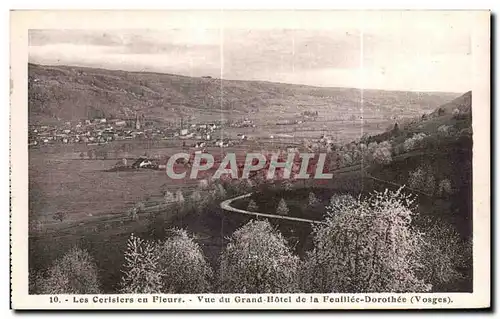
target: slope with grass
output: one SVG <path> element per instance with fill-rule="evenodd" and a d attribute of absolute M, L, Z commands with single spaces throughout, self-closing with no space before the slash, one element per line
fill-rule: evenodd
<path fill-rule="evenodd" d="M 69 120 L 79 120 L 100 117 L 134 117 L 136 111 L 143 114 L 150 120 L 163 121 L 169 119 L 196 115 L 198 117 L 220 119 L 222 113 L 227 118 L 253 115 L 263 119 L 272 114 L 274 120 L 281 117 L 295 116 L 306 110 L 319 110 L 319 117 L 324 119 L 347 114 L 355 117 L 362 113 L 365 118 L 384 116 L 390 117 L 395 114 L 417 114 L 431 110 L 457 96 L 455 93 L 436 93 L 366 90 L 343 88 L 332 88 L 253 81 L 241 81 L 191 77 L 169 74 L 133 72 L 66 66 L 48 66 L 28 64 L 29 110 L 31 123 L 47 123 L 58 119 Z"/>

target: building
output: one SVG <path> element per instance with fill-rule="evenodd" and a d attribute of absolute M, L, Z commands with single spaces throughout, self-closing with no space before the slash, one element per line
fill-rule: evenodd
<path fill-rule="evenodd" d="M 135 126 L 136 130 L 140 130 L 141 129 L 141 125 L 140 120 L 138 115 L 136 115 L 136 121 Z"/>

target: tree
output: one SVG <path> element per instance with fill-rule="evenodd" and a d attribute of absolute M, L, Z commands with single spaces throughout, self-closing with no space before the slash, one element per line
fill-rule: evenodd
<path fill-rule="evenodd" d="M 426 186 L 425 190 L 428 194 L 433 195 L 434 195 L 436 187 L 436 181 L 431 171 L 428 171 L 426 182 Z"/>
<path fill-rule="evenodd" d="M 85 155 L 84 152 L 80 152 L 79 157 L 81 158 L 79 159 L 84 159 Z"/>
<path fill-rule="evenodd" d="M 160 255 L 157 251 L 157 246 L 153 243 L 144 240 L 131 234 L 131 235 L 127 243 L 127 247 L 125 253 L 125 261 L 123 273 L 121 280 L 121 293 L 160 293 L 163 287 L 162 282 L 161 272 L 159 269 L 159 263 Z"/>
<path fill-rule="evenodd" d="M 283 190 L 288 191 L 292 190 L 293 186 L 293 184 L 291 180 L 289 179 L 284 179 L 282 182 L 282 186 Z"/>
<path fill-rule="evenodd" d="M 422 146 L 423 140 L 428 136 L 424 133 L 420 133 L 416 134 L 410 138 L 406 139 L 404 143 L 403 142 L 404 148 L 405 152 L 409 152 L 417 148 L 418 147 Z"/>
<path fill-rule="evenodd" d="M 191 205 L 197 212 L 201 212 L 202 209 L 205 203 L 199 191 L 195 190 L 191 195 L 190 197 Z"/>
<path fill-rule="evenodd" d="M 225 293 L 286 293 L 297 292 L 297 276 L 300 260 L 291 251 L 282 235 L 271 227 L 268 221 L 251 221 L 232 234 L 228 244 L 222 253 L 220 261 L 219 278 L 220 290 Z"/>
<path fill-rule="evenodd" d="M 396 122 L 392 131 L 394 132 L 392 133 L 399 133 L 400 130 L 397 122 Z"/>
<path fill-rule="evenodd" d="M 320 203 L 313 192 L 310 192 L 308 196 L 308 206 L 311 207 L 315 207 Z"/>
<path fill-rule="evenodd" d="M 217 183 L 215 187 L 216 187 L 217 191 L 217 196 L 221 199 L 225 199 L 227 195 L 226 191 L 223 186 L 219 183 Z"/>
<path fill-rule="evenodd" d="M 37 233 L 42 231 L 43 229 L 43 222 L 39 220 L 30 220 L 29 223 L 29 231 L 32 232 Z"/>
<path fill-rule="evenodd" d="M 175 197 L 178 204 L 182 206 L 183 205 L 184 205 L 185 200 L 183 195 L 182 190 L 178 189 L 180 190 L 177 190 Z"/>
<path fill-rule="evenodd" d="M 257 204 L 256 203 L 252 198 L 249 202 L 247 209 L 247 211 L 254 212 L 258 212 L 259 209 Z"/>
<path fill-rule="evenodd" d="M 201 293 L 210 291 L 210 281 L 212 277 L 212 272 L 204 256 L 200 247 L 184 230 L 173 229 L 169 231 L 172 236 L 161 242 L 150 242 L 137 237 L 132 234 L 127 243 L 127 248 L 125 252 L 125 261 L 121 285 L 121 293 Z"/>
<path fill-rule="evenodd" d="M 330 205 L 326 207 L 328 211 L 328 215 L 331 217 L 334 213 L 339 211 L 343 208 L 345 207 L 349 207 L 355 204 L 356 203 L 356 199 L 351 195 L 345 194 L 334 194 L 330 199 Z"/>
<path fill-rule="evenodd" d="M 413 200 L 399 190 L 395 192 L 386 190 L 382 193 L 374 192 L 370 198 L 363 200 L 336 201 L 336 205 L 327 208 L 326 224 L 315 228 L 314 249 L 308 253 L 302 272 L 301 286 L 303 290 L 328 293 L 334 292 L 343 293 L 378 292 L 419 292 L 428 291 L 432 288 L 421 278 L 422 266 L 420 262 L 424 241 L 421 234 L 414 230 L 411 223 Z"/>
<path fill-rule="evenodd" d="M 204 179 L 203 179 L 199 181 L 198 186 L 200 189 L 204 190 L 208 188 L 209 187 L 209 183 L 208 180 Z"/>
<path fill-rule="evenodd" d="M 410 188 L 416 189 L 418 190 L 423 188 L 425 184 L 426 177 L 426 173 L 423 167 L 421 166 L 414 170 L 409 173 L 408 184 Z"/>
<path fill-rule="evenodd" d="M 449 195 L 453 192 L 450 180 L 448 179 L 443 179 L 445 180 L 441 180 L 438 187 L 439 187 L 439 194 L 443 196 Z"/>
<path fill-rule="evenodd" d="M 197 293 L 210 292 L 211 288 L 212 270 L 204 256 L 200 246 L 190 237 L 186 231 L 181 229 L 173 229 L 171 232 L 173 236 L 164 241 L 160 248 L 161 255 L 159 264 L 164 273 L 163 279 L 163 293 Z"/>
<path fill-rule="evenodd" d="M 422 274 L 427 282 L 431 283 L 439 292 L 446 283 L 455 282 L 463 278 L 456 268 L 466 268 L 472 266 L 471 258 L 473 253 L 466 248 L 467 242 L 463 242 L 455 229 L 449 223 L 433 220 L 428 220 L 425 226 L 425 244 L 421 260 L 425 266 L 425 270 Z"/>
<path fill-rule="evenodd" d="M 98 279 L 98 270 L 93 259 L 88 252 L 77 247 L 73 247 L 59 259 L 55 260 L 45 273 L 44 275 L 39 274 L 35 280 L 33 291 L 39 294 L 96 294 L 100 293 L 100 285 Z"/>
<path fill-rule="evenodd" d="M 166 191 L 165 196 L 164 194 L 164 199 L 165 203 L 169 204 L 170 203 L 175 202 L 175 198 L 174 194 L 169 191 Z"/>
<path fill-rule="evenodd" d="M 392 159 L 391 150 L 392 148 L 390 142 L 385 141 L 385 142 L 380 143 L 376 148 L 373 153 L 373 158 L 376 164 L 387 164 L 391 163 Z"/>
<path fill-rule="evenodd" d="M 138 216 L 138 211 L 137 206 L 136 208 L 135 206 L 130 209 L 129 210 L 127 215 L 133 220 L 137 220 L 139 219 Z"/>
<path fill-rule="evenodd" d="M 282 198 L 279 203 L 277 209 L 276 214 L 279 215 L 288 215 L 289 211 L 289 210 L 286 203 L 284 199 Z"/>
<path fill-rule="evenodd" d="M 431 169 L 431 167 L 427 165 L 424 165 L 417 168 L 409 173 L 408 185 L 412 188 L 426 193 L 430 195 L 433 195 L 436 189 L 436 181 Z"/>
<path fill-rule="evenodd" d="M 135 206 L 136 207 L 138 212 L 143 212 L 145 210 L 146 206 L 144 202 L 140 201 L 141 202 L 137 202 Z"/>

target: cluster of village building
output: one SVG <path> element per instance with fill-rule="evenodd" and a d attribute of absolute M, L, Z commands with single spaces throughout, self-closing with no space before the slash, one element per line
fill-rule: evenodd
<path fill-rule="evenodd" d="M 154 140 L 169 139 L 192 140 L 197 140 L 195 143 L 189 142 L 189 146 L 193 146 L 197 148 L 211 145 L 224 147 L 230 145 L 229 139 L 224 139 L 220 138 L 221 123 L 208 123 L 186 124 L 180 126 L 170 125 L 144 125 L 139 118 L 133 119 L 113 119 L 99 118 L 101 119 L 88 120 L 73 122 L 63 122 L 57 125 L 29 125 L 28 142 L 29 146 L 36 146 L 56 144 L 83 143 L 90 145 L 94 145 L 105 144 L 114 141 L 139 139 Z M 247 137 L 243 135 L 239 138 L 244 139 Z"/>

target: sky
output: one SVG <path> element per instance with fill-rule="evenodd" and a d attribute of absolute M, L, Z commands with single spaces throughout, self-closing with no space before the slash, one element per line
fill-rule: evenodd
<path fill-rule="evenodd" d="M 225 26 L 193 24 L 178 28 L 166 28 L 37 29 L 29 31 L 29 62 L 50 65 L 73 65 L 137 71 L 148 71 L 241 80 L 260 80 L 328 87 L 353 87 L 371 89 L 425 91 L 465 92 L 471 89 L 473 19 L 468 19 L 466 14 L 443 14 L 426 17 L 396 13 L 371 15 L 353 18 L 345 15 L 331 16 L 333 22 L 309 27 L 309 23 L 262 26 L 256 27 L 244 25 Z"/>

